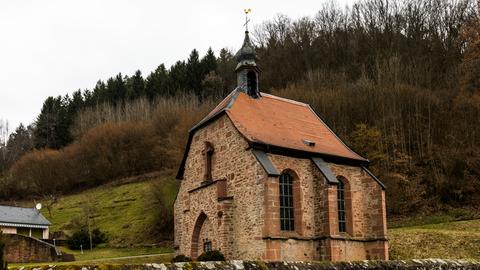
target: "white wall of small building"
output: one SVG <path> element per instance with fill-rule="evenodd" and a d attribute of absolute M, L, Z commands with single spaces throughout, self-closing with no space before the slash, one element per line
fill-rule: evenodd
<path fill-rule="evenodd" d="M 0 229 L 3 234 L 17 234 L 18 232 L 16 227 L 12 227 L 0 226 Z M 44 228 L 46 229 L 42 229 L 42 239 L 49 239 L 49 228 Z M 28 237 L 29 236 L 32 237 L 32 229 L 34 228 L 30 228 Z"/>
<path fill-rule="evenodd" d="M 4 234 L 17 234 L 17 228 L 13 227 L 0 227 L 1 232 Z"/>
<path fill-rule="evenodd" d="M 47 228 L 43 230 L 43 239 L 49 239 L 49 228 Z"/>

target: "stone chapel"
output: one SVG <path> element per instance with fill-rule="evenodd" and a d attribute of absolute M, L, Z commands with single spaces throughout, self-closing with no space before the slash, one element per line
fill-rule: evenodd
<path fill-rule="evenodd" d="M 235 56 L 237 60 L 237 87 L 212 111 L 190 130 L 186 149 L 177 176 L 182 182 L 174 205 L 175 225 L 175 245 L 178 253 L 195 258 L 205 251 L 220 250 L 229 259 L 280 261 L 327 260 L 338 261 L 343 260 L 388 259 L 388 249 L 385 198 L 385 186 L 367 169 L 369 161 L 353 151 L 333 132 L 307 104 L 263 93 L 259 89 L 259 69 L 254 48 L 246 31 L 243 45 Z"/>

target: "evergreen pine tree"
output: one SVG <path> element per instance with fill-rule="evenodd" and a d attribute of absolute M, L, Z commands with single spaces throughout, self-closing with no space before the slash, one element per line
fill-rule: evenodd
<path fill-rule="evenodd" d="M 217 69 L 217 60 L 215 55 L 211 47 L 210 47 L 207 52 L 207 54 L 203 57 L 201 61 L 202 71 L 202 79 L 208 74 L 212 71 L 216 71 Z"/>
<path fill-rule="evenodd" d="M 6 147 L 7 153 L 6 157 L 7 161 L 7 165 L 9 166 L 19 159 L 21 156 L 29 151 L 33 148 L 33 132 L 31 126 L 26 127 L 21 123 L 14 132 L 9 135 L 8 143 Z"/>
<path fill-rule="evenodd" d="M 176 64 L 171 67 L 169 72 L 168 81 L 168 86 L 170 90 L 172 93 L 177 94 L 181 92 L 182 91 L 186 91 L 189 87 L 189 74 L 187 70 L 187 66 L 184 61 L 177 61 Z"/>
<path fill-rule="evenodd" d="M 93 90 L 93 92 L 91 96 L 91 102 L 88 102 L 92 105 L 109 101 L 108 96 L 107 88 L 105 83 L 103 81 L 99 80 Z M 86 99 L 89 97 L 87 96 L 84 98 Z"/>
<path fill-rule="evenodd" d="M 154 97 L 158 95 L 163 96 L 168 96 L 172 95 L 173 90 L 169 88 L 168 81 L 168 73 L 163 63 L 157 67 L 157 69 L 148 76 L 145 81 L 145 94 L 149 100 L 153 100 Z"/>
<path fill-rule="evenodd" d="M 199 96 L 201 91 L 202 71 L 202 67 L 199 60 L 199 56 L 198 52 L 195 48 L 191 53 L 187 62 L 188 83 L 187 85 L 189 89 L 187 90 L 192 91 L 198 96 Z"/>
<path fill-rule="evenodd" d="M 234 71 L 236 66 L 236 61 L 232 53 L 224 48 L 220 50 L 219 57 L 217 61 L 217 68 L 216 70 L 218 75 L 223 79 L 224 83 L 223 89 L 226 92 L 232 91 L 236 84 L 236 76 Z"/>
<path fill-rule="evenodd" d="M 117 104 L 121 103 L 125 100 L 127 91 L 127 87 L 126 86 L 125 81 L 121 73 L 118 74 L 118 75 L 113 78 L 108 79 L 107 82 L 106 89 L 107 87 L 107 100 L 113 104 Z"/>
<path fill-rule="evenodd" d="M 56 98 L 52 97 L 48 97 L 45 101 L 42 107 L 40 114 L 37 118 L 35 123 L 34 136 L 34 143 L 36 148 L 52 148 L 57 149 L 62 146 L 62 140 L 60 137 L 65 132 L 62 132 L 63 123 L 63 119 L 61 119 L 64 115 L 64 108 L 62 108 L 62 99 L 60 96 Z"/>
<path fill-rule="evenodd" d="M 137 70 L 134 75 L 127 80 L 127 91 L 126 95 L 128 100 L 133 100 L 139 97 L 145 96 L 145 82 L 143 78 L 140 70 Z"/>

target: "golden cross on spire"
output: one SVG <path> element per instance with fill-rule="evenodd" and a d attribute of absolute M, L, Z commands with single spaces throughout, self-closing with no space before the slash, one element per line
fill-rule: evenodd
<path fill-rule="evenodd" d="M 248 15 L 251 11 L 251 10 L 249 7 L 248 9 L 244 9 L 245 15 L 245 22 L 244 26 L 246 27 L 246 32 L 248 32 L 248 23 L 251 21 L 248 19 Z"/>

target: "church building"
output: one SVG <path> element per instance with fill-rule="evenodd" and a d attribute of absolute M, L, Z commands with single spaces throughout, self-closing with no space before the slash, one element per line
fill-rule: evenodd
<path fill-rule="evenodd" d="M 182 182 L 174 205 L 175 225 L 175 242 L 177 253 L 196 258 L 205 251 L 220 250 L 229 259 L 280 261 L 326 260 L 337 261 L 345 260 L 388 259 L 388 250 L 385 201 L 385 186 L 367 169 L 369 161 L 353 151 L 324 123 L 308 104 L 264 93 L 259 90 L 259 69 L 254 48 L 246 31 L 243 45 L 236 55 L 237 87 L 212 111 L 190 130 L 186 148 L 177 177 Z"/>

